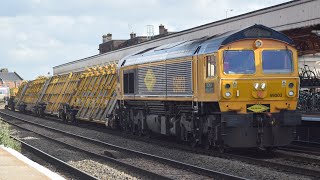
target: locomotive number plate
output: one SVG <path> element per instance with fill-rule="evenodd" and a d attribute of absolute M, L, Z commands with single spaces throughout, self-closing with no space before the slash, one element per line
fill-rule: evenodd
<path fill-rule="evenodd" d="M 247 112 L 253 112 L 257 113 L 264 112 L 270 112 L 270 104 L 247 104 L 246 109 L 247 107 Z"/>

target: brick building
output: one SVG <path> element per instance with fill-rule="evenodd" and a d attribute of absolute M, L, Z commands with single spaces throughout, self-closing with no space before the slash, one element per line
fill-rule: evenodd
<path fill-rule="evenodd" d="M 11 88 L 19 87 L 21 84 L 23 80 L 16 72 L 9 72 L 8 69 L 4 68 L 2 69 L 0 69 L 0 86 L 3 86 Z"/>
<path fill-rule="evenodd" d="M 112 51 L 118 49 L 118 46 L 127 40 L 113 40 L 112 38 L 112 34 L 108 33 L 107 35 L 103 35 L 102 37 L 103 39 L 103 43 L 99 45 L 99 49 L 98 49 L 100 54 L 101 54 Z"/>
<path fill-rule="evenodd" d="M 110 33 L 107 34 L 102 36 L 102 42 L 103 43 L 99 44 L 99 49 L 98 49 L 100 54 L 106 53 L 112 51 L 123 48 L 135 45 L 149 40 L 154 39 L 160 38 L 167 35 L 174 33 L 172 32 L 168 32 L 168 29 L 165 28 L 164 25 L 160 24 L 159 27 L 159 34 L 151 37 L 143 36 L 136 36 L 136 33 L 132 32 L 130 35 L 130 39 L 124 40 L 113 40 L 112 38 L 112 34 Z"/>

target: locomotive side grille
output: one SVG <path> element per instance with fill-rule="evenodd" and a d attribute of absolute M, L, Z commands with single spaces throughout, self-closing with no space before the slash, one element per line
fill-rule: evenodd
<path fill-rule="evenodd" d="M 152 95 L 161 96 L 192 96 L 192 61 L 189 59 L 185 59 L 185 61 L 181 61 L 176 63 L 156 65 L 156 66 L 139 67 L 138 70 L 138 78 L 137 76 L 138 82 L 137 86 L 138 91 L 137 95 L 144 96 L 154 96 Z"/>
<path fill-rule="evenodd" d="M 192 95 L 192 61 L 190 60 L 185 60 L 187 61 L 179 62 L 180 63 L 167 64 L 167 96 L 183 95 L 187 96 Z"/>
<path fill-rule="evenodd" d="M 166 94 L 166 66 L 164 65 L 156 65 L 158 66 L 139 67 L 138 70 L 138 94 L 141 95 L 156 95 L 165 96 Z"/>

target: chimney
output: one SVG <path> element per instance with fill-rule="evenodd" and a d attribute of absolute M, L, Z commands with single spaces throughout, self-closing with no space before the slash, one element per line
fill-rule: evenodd
<path fill-rule="evenodd" d="M 0 68 L 0 72 L 4 73 L 8 73 L 8 71 L 9 73 L 8 68 L 2 68 L 1 70 Z"/>
<path fill-rule="evenodd" d="M 112 40 L 112 34 L 110 33 L 106 34 L 108 35 L 104 35 L 102 36 L 103 40 L 103 43 L 107 42 Z"/>
<path fill-rule="evenodd" d="M 107 35 L 103 35 L 102 37 L 103 43 L 107 42 Z"/>
<path fill-rule="evenodd" d="M 107 35 L 107 40 L 110 41 L 112 40 L 112 35 L 113 34 L 109 33 Z"/>
<path fill-rule="evenodd" d="M 165 34 L 164 33 L 164 28 L 165 30 L 164 25 L 160 24 L 159 27 L 159 35 Z"/>
<path fill-rule="evenodd" d="M 131 34 L 130 32 L 130 39 L 132 39 L 136 37 L 136 33 L 132 32 Z"/>
<path fill-rule="evenodd" d="M 168 33 L 168 30 L 163 26 L 165 25 L 160 24 L 159 27 L 159 35 L 166 34 Z"/>

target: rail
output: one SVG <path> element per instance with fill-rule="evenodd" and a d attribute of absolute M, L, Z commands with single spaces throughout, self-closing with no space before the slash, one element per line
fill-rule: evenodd
<path fill-rule="evenodd" d="M 25 149 L 39 157 L 47 162 L 48 162 L 55 165 L 55 166 L 63 168 L 64 171 L 69 173 L 76 177 L 78 178 L 76 179 L 91 180 L 96 180 L 98 179 L 94 177 L 81 170 L 76 168 L 57 158 L 50 155 L 31 145 L 13 136 L 11 136 L 12 138 L 21 143 L 23 149 Z"/>

